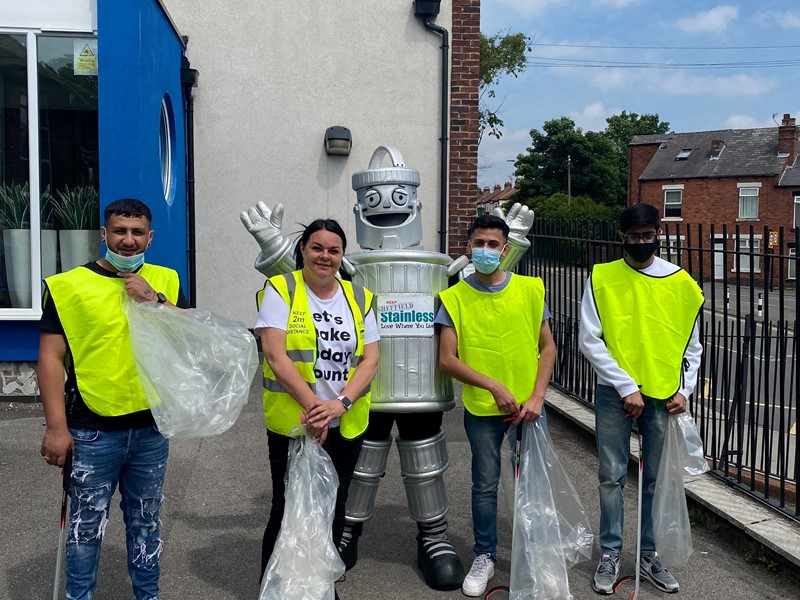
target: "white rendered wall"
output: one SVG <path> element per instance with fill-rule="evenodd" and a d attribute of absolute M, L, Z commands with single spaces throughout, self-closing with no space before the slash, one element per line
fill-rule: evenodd
<path fill-rule="evenodd" d="M 187 56 L 200 75 L 194 94 L 198 306 L 254 325 L 255 291 L 263 285 L 263 277 L 252 268 L 259 247 L 241 224 L 238 214 L 261 199 L 271 206 L 280 201 L 286 206 L 283 232 L 291 233 L 318 217 L 338 218 L 348 236 L 348 251 L 358 251 L 352 208 L 356 198 L 351 186 L 351 173 L 365 169 L 376 146 L 392 144 L 401 150 L 407 166 L 420 170 L 422 183 L 417 194 L 423 204 L 424 248 L 438 250 L 441 37 L 425 29 L 422 21 L 413 14 L 413 0 L 299 0 L 292 2 L 237 0 L 199 3 L 195 0 L 164 0 L 165 5 L 181 33 L 188 36 Z M 323 146 L 324 131 L 335 124 L 350 128 L 354 145 L 349 157 L 326 156 Z M 450 1 L 445 0 L 436 23 L 450 30 Z"/>
<path fill-rule="evenodd" d="M 70 31 L 91 31 L 96 30 L 96 0 L 0 0 L 0 26 L 5 28 L 36 29 L 46 29 Z"/>

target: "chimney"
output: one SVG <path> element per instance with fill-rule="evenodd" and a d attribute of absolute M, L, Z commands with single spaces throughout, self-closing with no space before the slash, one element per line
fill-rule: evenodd
<path fill-rule="evenodd" d="M 490 190 L 489 186 L 485 186 L 483 189 L 483 194 L 488 194 Z"/>
<path fill-rule="evenodd" d="M 512 187 L 512 186 L 511 182 L 507 181 L 506 181 L 504 185 L 504 189 L 508 189 Z"/>
<path fill-rule="evenodd" d="M 783 117 L 781 124 L 778 129 L 778 154 L 788 154 L 787 165 L 792 165 L 797 155 L 797 149 L 798 135 L 795 118 L 790 117 L 790 113 L 786 113 Z"/>
<path fill-rule="evenodd" d="M 495 184 L 494 186 L 494 190 L 492 190 L 496 192 L 499 191 L 501 189 L 499 184 Z"/>
<path fill-rule="evenodd" d="M 711 159 L 719 159 L 721 153 L 725 146 L 724 141 L 722 140 L 712 140 L 711 145 Z"/>

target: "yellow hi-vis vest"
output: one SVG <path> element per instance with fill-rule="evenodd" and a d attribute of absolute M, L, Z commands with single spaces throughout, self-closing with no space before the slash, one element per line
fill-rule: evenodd
<path fill-rule="evenodd" d="M 303 379 L 316 394 L 314 367 L 317 359 L 317 332 L 309 306 L 307 293 L 301 270 L 292 273 L 274 276 L 264 285 L 272 285 L 290 309 L 286 335 L 286 351 Z M 287 436 L 292 428 L 300 423 L 302 407 L 290 394 L 283 389 L 265 358 L 263 365 L 263 406 L 266 426 L 269 430 Z M 367 289 L 343 280 L 339 280 L 353 316 L 356 332 L 357 345 L 348 373 L 348 381 L 363 357 L 365 328 L 364 318 L 373 301 L 373 294 Z M 353 440 L 367 429 L 370 403 L 370 391 L 368 387 L 364 393 L 340 419 L 340 432 L 343 437 Z"/>
<path fill-rule="evenodd" d="M 697 284 L 686 271 L 680 269 L 666 277 L 652 277 L 638 271 L 621 259 L 610 263 L 594 265 L 591 278 L 592 292 L 602 328 L 604 341 L 610 353 L 621 368 L 633 378 L 643 395 L 660 400 L 671 399 L 681 386 L 683 375 L 683 359 L 697 317 L 704 301 L 703 293 Z"/>
<path fill-rule="evenodd" d="M 136 368 L 132 350 L 127 320 L 122 307 L 125 278 L 104 276 L 81 266 L 67 272 L 48 277 L 45 281 L 62 324 L 72 358 L 81 397 L 90 410 L 101 416 L 121 416 L 149 408 Z M 163 293 L 174 305 L 178 300 L 180 283 L 178 273 L 171 269 L 145 263 L 138 272 L 154 289 Z"/>
<path fill-rule="evenodd" d="M 495 293 L 478 291 L 463 280 L 454 286 L 440 293 L 440 298 L 454 324 L 457 335 L 459 359 L 473 369 L 500 382 L 508 388 L 518 403 L 528 401 L 534 389 L 538 370 L 539 340 L 544 308 L 544 285 L 540 278 L 512 274 L 506 287 Z M 466 409 L 475 416 L 505 415 L 497 406 L 491 393 L 484 389 L 465 384 L 462 397 Z"/>

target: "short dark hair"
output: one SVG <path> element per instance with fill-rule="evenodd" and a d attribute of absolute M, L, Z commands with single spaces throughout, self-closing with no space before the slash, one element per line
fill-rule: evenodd
<path fill-rule="evenodd" d="M 649 225 L 658 231 L 660 223 L 660 214 L 658 208 L 649 204 L 643 203 L 638 203 L 628 207 L 622 211 L 619 217 L 619 225 L 622 232 L 628 231 L 631 227 Z"/>
<path fill-rule="evenodd" d="M 147 220 L 149 225 L 152 221 L 152 216 L 151 211 L 145 203 L 135 198 L 122 198 L 112 202 L 104 209 L 104 224 L 107 223 L 111 216 L 116 215 L 135 218 L 138 217 L 143 217 Z"/>
<path fill-rule="evenodd" d="M 329 231 L 337 235 L 341 239 L 343 253 L 346 249 L 347 242 L 346 236 L 340 224 L 334 219 L 317 219 L 305 227 L 295 246 L 295 251 L 294 251 L 296 267 L 298 270 L 303 268 L 304 262 L 302 255 L 301 246 L 307 244 L 312 234 L 321 230 Z"/>
<path fill-rule="evenodd" d="M 467 233 L 468 240 L 469 238 L 470 240 L 475 230 L 480 229 L 501 229 L 504 238 L 508 238 L 509 232 L 510 230 L 508 224 L 501 218 L 488 212 L 479 216 L 474 220 Z"/>

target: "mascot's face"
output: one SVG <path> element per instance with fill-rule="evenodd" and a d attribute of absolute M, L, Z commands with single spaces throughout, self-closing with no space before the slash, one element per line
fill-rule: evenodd
<path fill-rule="evenodd" d="M 353 208 L 356 218 L 356 234 L 359 247 L 366 249 L 394 249 L 418 247 L 422 240 L 421 204 L 417 198 L 417 189 L 420 184 L 420 176 L 417 170 L 406 167 L 398 149 L 388 146 L 380 146 L 373 154 L 368 169 L 354 173 L 352 177 L 353 188 L 356 193 L 356 203 Z M 386 156 L 391 159 L 392 165 L 384 168 L 380 165 Z"/>
<path fill-rule="evenodd" d="M 416 196 L 416 186 L 405 184 L 388 183 L 383 185 L 376 185 L 358 191 L 357 198 L 357 203 L 364 221 L 375 227 L 397 227 L 410 223 L 419 210 L 420 204 Z"/>

